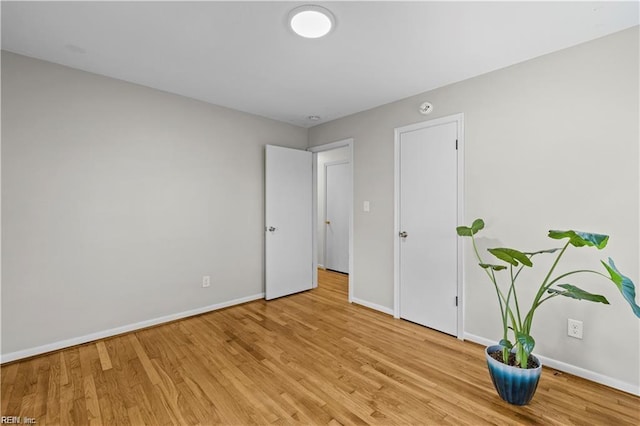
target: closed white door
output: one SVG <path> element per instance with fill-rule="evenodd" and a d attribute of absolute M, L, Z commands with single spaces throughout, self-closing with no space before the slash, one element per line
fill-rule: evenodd
<path fill-rule="evenodd" d="M 312 227 L 312 153 L 283 147 L 266 145 L 265 206 L 265 295 L 267 300 L 311 289 L 313 282 Z"/>
<path fill-rule="evenodd" d="M 336 163 L 325 165 L 326 187 L 325 254 L 325 268 L 344 273 L 348 273 L 349 245 L 349 211 L 350 195 L 349 191 L 350 169 L 348 162 Z"/>
<path fill-rule="evenodd" d="M 457 216 L 457 128 L 455 121 L 444 124 L 426 127 L 400 133 L 399 141 L 400 169 L 399 222 L 400 232 L 399 239 L 400 317 L 452 335 L 457 334 L 457 238 L 456 234 Z"/>

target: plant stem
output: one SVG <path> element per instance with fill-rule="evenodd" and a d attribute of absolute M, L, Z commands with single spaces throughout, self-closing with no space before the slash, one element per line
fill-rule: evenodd
<path fill-rule="evenodd" d="M 537 305 L 536 308 L 538 307 L 544 302 L 559 295 L 566 294 L 569 292 L 562 292 L 560 293 L 555 293 L 548 296 L 540 300 Z"/>
<path fill-rule="evenodd" d="M 510 313 L 513 321 L 513 315 L 510 311 L 508 304 L 508 297 L 506 300 L 498 285 L 494 269 L 489 270 L 485 269 L 485 271 L 490 280 L 493 284 L 496 291 L 500 308 L 503 325 L 503 339 L 508 342 L 508 335 L 507 318 Z M 474 235 L 471 235 L 472 244 L 476 257 L 481 264 L 484 263 L 479 253 Z M 503 350 L 503 359 L 505 364 L 508 364 L 508 351 Z"/>
<path fill-rule="evenodd" d="M 608 276 L 597 271 L 591 270 L 575 270 L 577 271 L 573 271 L 566 273 L 565 273 L 557 277 L 551 281 L 545 286 L 543 288 L 545 292 L 554 284 L 558 281 L 567 276 L 572 275 L 578 273 L 591 273 L 602 276 L 603 277 L 609 280 L 611 280 L 612 279 Z"/>
<path fill-rule="evenodd" d="M 552 266 L 544 279 L 533 301 L 530 309 L 525 318 L 523 326 L 523 330 L 526 334 L 530 334 L 530 330 L 534 313 L 542 296 L 544 295 L 549 280 L 552 274 L 559 262 L 561 258 L 570 244 L 569 240 L 563 247 L 552 265 Z"/>
<path fill-rule="evenodd" d="M 513 267 L 510 268 L 511 276 L 511 280 L 513 289 L 513 293 L 514 301 L 516 307 L 516 311 L 518 319 L 518 323 L 520 330 L 522 327 L 522 323 L 520 310 L 518 300 L 517 293 L 515 289 L 515 284 L 517 277 L 522 269 L 523 269 L 524 265 L 521 265 L 515 276 L 513 274 Z"/>
<path fill-rule="evenodd" d="M 594 274 L 599 275 L 609 280 L 612 280 L 608 276 L 601 273 L 597 271 L 591 270 L 575 270 L 577 271 L 572 271 L 561 275 L 557 277 L 548 283 L 545 288 L 544 287 L 545 292 L 554 284 L 558 281 L 567 276 L 579 273 L 590 273 Z M 543 299 L 539 300 L 535 306 L 536 310 L 543 302 L 558 295 L 567 294 L 569 292 L 561 292 L 559 293 L 555 293 Z"/>

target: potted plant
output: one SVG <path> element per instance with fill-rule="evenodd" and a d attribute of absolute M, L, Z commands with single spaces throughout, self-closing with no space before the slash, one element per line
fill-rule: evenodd
<path fill-rule="evenodd" d="M 486 263 L 478 251 L 475 236 L 485 225 L 483 219 L 476 219 L 471 226 L 457 226 L 457 235 L 465 237 L 470 237 L 479 265 L 485 272 L 496 292 L 502 321 L 502 340 L 496 345 L 488 347 L 485 352 L 491 377 L 498 394 L 507 402 L 518 405 L 526 405 L 531 399 L 536 389 L 541 371 L 541 362 L 532 353 L 536 342 L 531 335 L 532 322 L 537 309 L 544 303 L 559 296 L 588 301 L 609 304 L 604 296 L 588 292 L 572 284 L 564 283 L 565 279 L 578 274 L 593 274 L 598 275 L 612 282 L 632 308 L 634 314 L 640 318 L 640 308 L 635 300 L 635 285 L 630 279 L 619 272 L 611 258 L 607 262 L 601 261 L 606 273 L 588 269 L 580 269 L 553 275 L 561 259 L 568 247 L 593 247 L 600 249 L 606 247 L 609 237 L 605 235 L 570 230 L 566 231 L 550 230 L 548 236 L 554 240 L 567 240 L 562 247 L 532 252 L 524 252 L 510 248 L 490 248 L 487 252 L 506 264 Z M 541 282 L 528 310 L 524 310 L 524 301 L 518 298 L 516 283 L 525 267 L 531 268 L 533 264 L 532 260 L 535 256 L 555 254 L 555 260 Z M 500 286 L 498 277 L 506 274 L 506 285 Z"/>

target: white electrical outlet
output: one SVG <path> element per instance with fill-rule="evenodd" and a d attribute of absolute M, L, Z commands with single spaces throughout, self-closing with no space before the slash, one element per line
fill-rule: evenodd
<path fill-rule="evenodd" d="M 202 286 L 203 288 L 210 287 L 210 276 L 203 276 L 202 281 Z"/>
<path fill-rule="evenodd" d="M 568 336 L 571 337 L 579 339 L 583 339 L 583 325 L 582 321 L 575 320 L 571 319 L 568 319 Z"/>

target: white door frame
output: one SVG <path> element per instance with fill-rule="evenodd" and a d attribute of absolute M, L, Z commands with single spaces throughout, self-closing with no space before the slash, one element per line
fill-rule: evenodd
<path fill-rule="evenodd" d="M 318 269 L 317 248 L 317 232 L 318 216 L 317 211 L 318 207 L 317 202 L 318 193 L 317 170 L 317 153 L 344 147 L 349 147 L 349 156 L 350 180 L 349 184 L 350 194 L 350 202 L 349 211 L 350 215 L 349 222 L 349 252 L 348 271 L 349 275 L 348 284 L 348 301 L 352 304 L 353 294 L 354 270 L 353 268 L 354 246 L 353 242 L 354 216 L 354 193 L 353 189 L 354 175 L 353 157 L 354 143 L 354 138 L 345 139 L 322 145 L 308 148 L 307 150 L 313 153 L 313 159 L 312 163 L 313 171 L 313 216 L 312 225 L 314 230 L 312 238 L 313 242 L 313 288 L 318 287 L 317 267 Z"/>
<path fill-rule="evenodd" d="M 400 137 L 402 133 L 450 123 L 456 123 L 458 136 L 457 149 L 457 224 L 462 224 L 464 220 L 464 114 L 460 113 L 449 116 L 400 127 L 394 129 L 394 307 L 393 314 L 394 318 L 400 318 L 400 247 L 399 243 L 400 221 Z M 457 338 L 463 341 L 464 327 L 464 293 L 463 248 L 462 240 L 458 237 L 457 248 L 457 292 L 458 296 L 457 317 Z M 450 231 L 455 235 L 455 230 Z"/>

